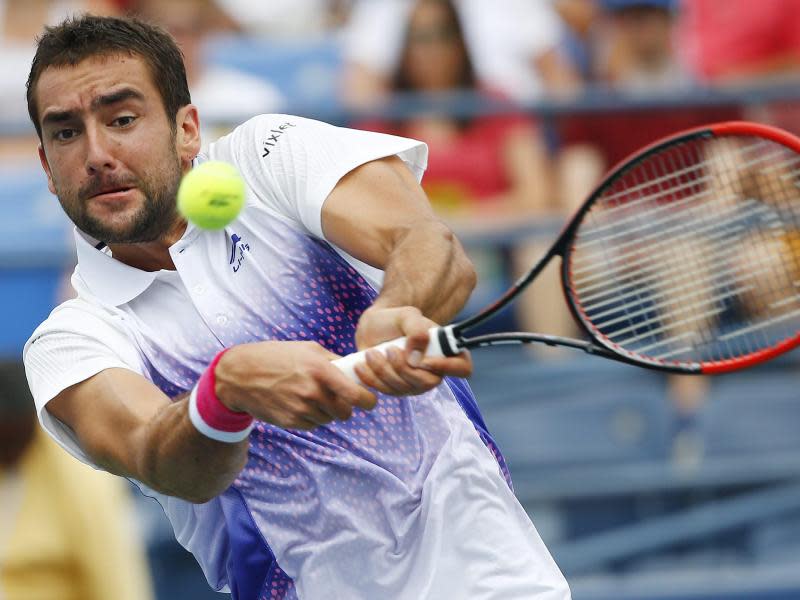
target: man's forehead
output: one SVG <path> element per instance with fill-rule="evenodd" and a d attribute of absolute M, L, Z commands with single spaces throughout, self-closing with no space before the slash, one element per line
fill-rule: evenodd
<path fill-rule="evenodd" d="M 136 55 L 122 54 L 96 55 L 87 58 L 74 65 L 62 65 L 49 67 L 43 71 L 38 81 L 36 90 L 41 114 L 51 107 L 62 107 L 91 100 L 95 96 L 107 93 L 115 88 L 128 87 L 140 90 L 145 94 L 155 90 L 147 64 L 144 59 Z"/>

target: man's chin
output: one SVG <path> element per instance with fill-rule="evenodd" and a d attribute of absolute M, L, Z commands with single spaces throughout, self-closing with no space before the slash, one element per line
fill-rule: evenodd
<path fill-rule="evenodd" d="M 139 211 L 135 211 L 134 214 L 126 214 L 122 212 L 101 219 L 93 215 L 88 215 L 82 226 L 78 227 L 93 237 L 108 244 L 128 244 L 145 243 L 155 241 L 163 234 L 163 227 L 155 223 L 151 219 L 145 220 Z"/>
<path fill-rule="evenodd" d="M 107 244 L 132 244 L 147 243 L 156 241 L 165 233 L 159 228 L 136 226 L 116 227 L 100 226 L 87 224 L 83 227 L 79 226 L 80 229 L 94 238 Z"/>

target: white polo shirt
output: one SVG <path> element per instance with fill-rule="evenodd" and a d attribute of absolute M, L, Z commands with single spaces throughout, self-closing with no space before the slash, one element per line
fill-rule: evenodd
<path fill-rule="evenodd" d="M 407 398 L 381 397 L 374 411 L 355 410 L 353 418 L 309 431 L 286 430 L 259 421 L 251 434 L 249 460 L 232 487 L 210 502 L 199 506 L 140 487 L 162 504 L 180 542 L 195 555 L 214 589 L 229 589 L 237 599 L 326 598 L 338 599 L 511 598 L 568 599 L 568 587 L 511 490 L 502 458 L 487 432 L 466 383 L 451 379 L 426 394 Z M 312 340 L 341 355 L 354 350 L 354 332 L 360 313 L 373 302 L 382 274 L 329 245 L 321 229 L 321 206 L 340 178 L 361 163 L 396 154 L 420 177 L 426 162 L 426 146 L 413 140 L 346 129 L 288 115 L 265 115 L 250 120 L 214 144 L 200 160 L 222 160 L 237 165 L 247 184 L 247 201 L 241 215 L 222 232 L 201 231 L 191 226 L 170 250 L 176 271 L 143 272 L 116 261 L 102 244 L 76 231 L 78 265 L 72 280 L 79 297 L 57 307 L 26 344 L 23 357 L 42 426 L 71 454 L 91 465 L 72 432 L 45 410 L 48 401 L 62 390 L 107 368 L 125 368 L 145 376 L 171 398 L 192 388 L 212 357 L 224 347 L 263 340 Z"/>

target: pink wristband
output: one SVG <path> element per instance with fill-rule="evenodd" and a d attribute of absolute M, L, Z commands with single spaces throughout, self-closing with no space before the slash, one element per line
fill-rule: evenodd
<path fill-rule="evenodd" d="M 189 403 L 189 416 L 194 426 L 204 435 L 221 442 L 235 443 L 247 438 L 253 426 L 254 419 L 248 413 L 233 411 L 223 405 L 216 395 L 215 390 L 215 368 L 227 348 L 218 353 L 211 362 L 190 394 Z"/>

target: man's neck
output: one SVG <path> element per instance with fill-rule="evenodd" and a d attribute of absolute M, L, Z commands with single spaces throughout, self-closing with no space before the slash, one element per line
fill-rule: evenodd
<path fill-rule="evenodd" d="M 181 238 L 186 230 L 187 224 L 185 220 L 179 219 L 167 233 L 156 241 L 132 244 L 107 244 L 114 258 L 119 261 L 130 266 L 144 271 L 175 270 L 175 266 L 170 253 L 168 249 Z"/>

